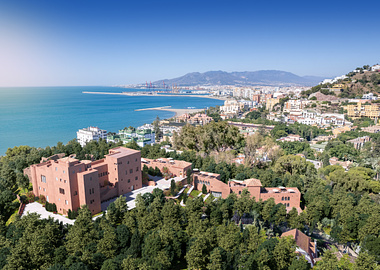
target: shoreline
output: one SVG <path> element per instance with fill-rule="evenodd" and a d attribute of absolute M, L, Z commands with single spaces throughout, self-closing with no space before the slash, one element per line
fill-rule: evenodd
<path fill-rule="evenodd" d="M 150 110 L 167 111 L 173 112 L 176 114 L 172 117 L 176 117 L 180 115 L 188 113 L 188 114 L 193 113 L 201 112 L 205 110 L 206 109 L 175 109 L 170 107 L 172 106 L 163 106 L 163 107 L 145 108 L 139 109 L 135 109 L 135 111 L 145 111 Z"/>
<path fill-rule="evenodd" d="M 83 94 L 94 94 L 113 95 L 132 96 L 154 97 L 191 97 L 206 98 L 220 100 L 227 100 L 227 98 L 223 97 L 209 96 L 205 95 L 201 95 L 181 94 L 153 94 L 135 93 L 137 92 L 130 93 L 124 92 L 120 93 L 114 92 L 98 92 L 82 91 Z"/>

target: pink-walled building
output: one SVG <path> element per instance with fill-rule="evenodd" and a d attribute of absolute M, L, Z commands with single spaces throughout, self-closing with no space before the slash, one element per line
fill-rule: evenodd
<path fill-rule="evenodd" d="M 87 205 L 93 214 L 101 212 L 101 202 L 142 187 L 141 160 L 141 152 L 123 147 L 118 147 L 113 149 L 109 150 L 109 154 L 103 159 L 93 162 L 86 160 L 79 161 L 78 159 L 67 157 L 56 160 L 51 160 L 30 166 L 30 180 L 33 185 L 33 191 L 36 196 L 44 195 L 47 201 L 56 204 L 58 212 L 63 214 L 67 214 L 68 210 L 76 210 L 82 205 Z"/>
<path fill-rule="evenodd" d="M 150 167 L 154 168 L 157 167 L 162 173 L 164 168 L 167 168 L 169 172 L 178 177 L 184 177 L 187 175 L 187 171 L 190 169 L 191 170 L 192 163 L 180 160 L 174 160 L 169 158 L 165 158 L 151 159 L 144 158 L 142 159 L 141 160 L 141 166 L 142 168 L 145 164 L 148 168 Z"/>
<path fill-rule="evenodd" d="M 250 193 L 252 197 L 255 197 L 256 201 L 262 200 L 265 201 L 271 198 L 274 198 L 276 204 L 281 203 L 286 206 L 287 211 L 289 211 L 294 207 L 300 212 L 302 211 L 300 207 L 301 194 L 297 187 L 263 188 L 260 179 L 249 179 L 241 181 L 237 180 L 232 180 L 227 183 L 220 181 L 220 174 L 194 171 L 193 174 L 193 185 L 196 190 L 202 190 L 203 184 L 206 186 L 208 192 L 218 199 L 220 197 L 224 199 L 227 198 L 230 193 L 234 193 L 240 195 L 244 189 L 247 189 Z"/>

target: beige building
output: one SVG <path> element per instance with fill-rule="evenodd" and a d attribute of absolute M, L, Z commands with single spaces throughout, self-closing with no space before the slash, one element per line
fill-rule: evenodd
<path fill-rule="evenodd" d="M 366 105 L 359 102 L 356 104 L 351 104 L 344 107 L 347 111 L 347 116 L 354 119 L 362 117 L 367 117 L 372 119 L 376 119 L 379 117 L 380 113 L 380 109 L 379 104 L 368 104 Z"/>
<path fill-rule="evenodd" d="M 276 104 L 280 102 L 280 98 L 278 97 L 276 98 L 267 98 L 266 101 L 266 109 L 269 111 L 271 111 Z"/>

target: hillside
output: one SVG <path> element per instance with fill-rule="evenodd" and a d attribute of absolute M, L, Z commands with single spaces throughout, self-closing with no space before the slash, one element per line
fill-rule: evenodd
<path fill-rule="evenodd" d="M 360 96 L 366 93 L 370 93 L 371 92 L 375 94 L 380 94 L 380 72 L 376 71 L 368 71 L 363 73 L 348 74 L 349 78 L 342 81 L 346 86 L 346 87 L 339 96 L 344 97 L 351 97 Z"/>
<path fill-rule="evenodd" d="M 161 85 L 164 80 L 166 85 L 188 86 L 205 85 L 234 85 L 238 86 L 243 85 L 259 85 L 282 86 L 311 86 L 316 84 L 325 79 L 321 77 L 309 76 L 302 77 L 286 71 L 270 70 L 262 70 L 258 71 L 233 72 L 217 71 L 211 71 L 203 73 L 193 72 L 177 78 L 160 80 L 153 83 L 155 85 Z"/>

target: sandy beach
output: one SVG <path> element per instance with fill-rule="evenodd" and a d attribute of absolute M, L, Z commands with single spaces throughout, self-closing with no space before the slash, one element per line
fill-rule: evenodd
<path fill-rule="evenodd" d="M 147 108 L 141 109 L 137 109 L 134 111 L 139 111 L 154 110 L 167 111 L 174 112 L 175 114 L 175 116 L 177 116 L 188 113 L 190 114 L 191 113 L 202 112 L 205 110 L 203 109 L 175 109 L 170 107 L 172 106 L 165 106 L 163 107 Z"/>

